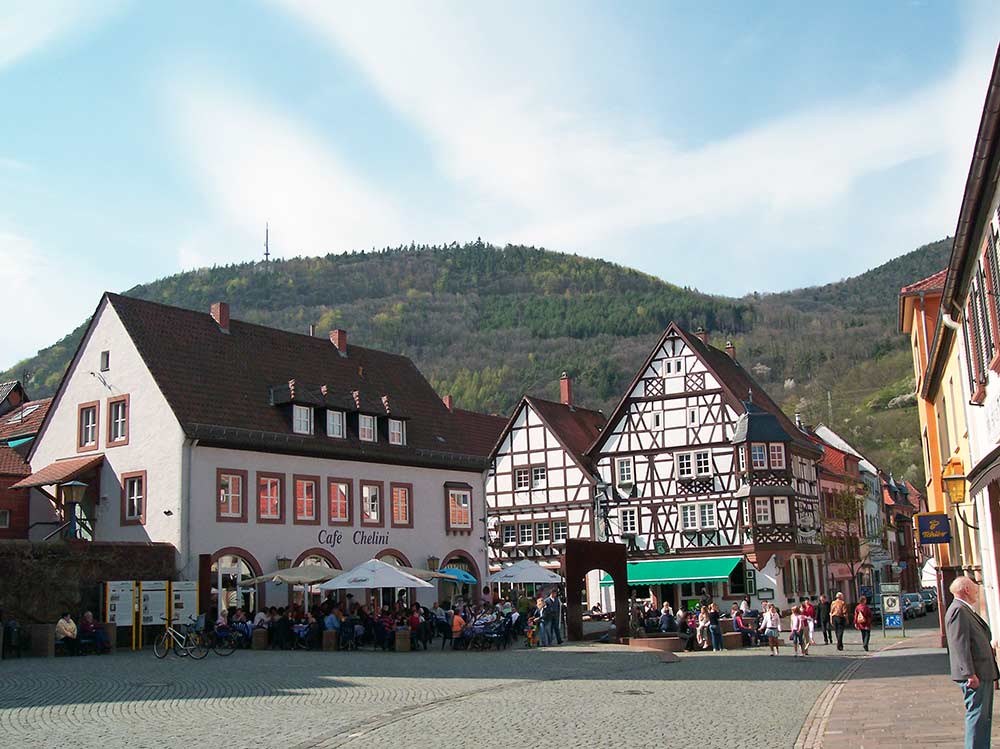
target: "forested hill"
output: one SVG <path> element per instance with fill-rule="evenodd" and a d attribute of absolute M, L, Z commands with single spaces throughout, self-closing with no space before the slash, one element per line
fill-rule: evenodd
<path fill-rule="evenodd" d="M 887 408 L 890 399 L 913 389 L 907 342 L 895 330 L 896 295 L 900 287 L 943 268 L 951 240 L 941 240 L 847 281 L 787 293 L 734 299 L 707 295 L 607 262 L 520 246 L 495 247 L 480 242 L 440 247 L 412 246 L 385 250 L 208 268 L 176 275 L 128 290 L 127 295 L 202 310 L 218 299 L 230 301 L 236 318 L 303 332 L 313 323 L 320 335 L 335 327 L 345 328 L 359 345 L 407 353 L 442 394 L 451 393 L 461 407 L 507 414 L 524 391 L 556 397 L 560 372 L 573 373 L 577 401 L 608 412 L 670 319 L 690 328 L 704 325 L 717 345 L 733 338 L 738 357 L 776 398 L 814 421 L 828 421 L 828 405 L 833 403 L 834 426 L 894 472 L 918 479 L 917 423 L 914 406 Z M 0 381 L 32 372 L 28 388 L 34 398 L 52 393 L 83 332 L 83 325 L 65 338 L 0 376 Z"/>

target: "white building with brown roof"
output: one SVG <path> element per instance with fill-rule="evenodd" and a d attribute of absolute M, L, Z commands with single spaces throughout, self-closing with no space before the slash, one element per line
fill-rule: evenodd
<path fill-rule="evenodd" d="M 323 339 L 231 320 L 227 303 L 213 304 L 210 314 L 105 293 L 59 387 L 29 457 L 33 473 L 17 485 L 31 488 L 33 535 L 66 534 L 85 539 L 120 542 L 169 542 L 177 549 L 178 568 L 185 579 L 199 579 L 206 599 L 210 588 L 229 587 L 236 577 L 263 574 L 288 559 L 292 565 L 308 561 L 345 569 L 372 557 L 411 567 L 464 567 L 481 584 L 487 568 L 482 474 L 487 457 L 504 424 L 501 418 L 449 408 L 408 358 L 349 344 L 347 332 L 338 330 Z M 73 479 L 88 485 L 81 503 L 70 508 L 60 487 Z M 266 596 L 261 588 L 228 596 L 256 608 Z"/>

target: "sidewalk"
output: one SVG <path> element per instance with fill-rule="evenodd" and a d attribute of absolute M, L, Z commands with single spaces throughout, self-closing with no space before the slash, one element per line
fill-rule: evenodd
<path fill-rule="evenodd" d="M 922 632 L 862 660 L 836 695 L 821 737 L 814 745 L 823 749 L 913 749 L 919 747 L 961 747 L 964 735 L 964 710 L 959 687 L 948 678 L 948 653 L 938 646 L 937 632 Z M 995 724 L 1000 725 L 1000 703 L 994 709 Z"/>

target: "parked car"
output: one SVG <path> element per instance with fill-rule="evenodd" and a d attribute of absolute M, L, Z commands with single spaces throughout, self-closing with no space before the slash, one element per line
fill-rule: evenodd
<path fill-rule="evenodd" d="M 905 593 L 903 595 L 904 605 L 909 604 L 909 606 L 912 610 L 911 618 L 916 617 L 921 617 L 926 615 L 927 609 L 921 594 L 917 593 Z"/>
<path fill-rule="evenodd" d="M 882 613 L 881 600 L 878 598 L 874 598 L 869 604 L 872 611 L 873 623 L 879 623 L 882 619 Z"/>
<path fill-rule="evenodd" d="M 937 598 L 933 591 L 924 589 L 920 594 L 925 604 L 926 610 L 928 612 L 936 611 L 937 606 Z"/>

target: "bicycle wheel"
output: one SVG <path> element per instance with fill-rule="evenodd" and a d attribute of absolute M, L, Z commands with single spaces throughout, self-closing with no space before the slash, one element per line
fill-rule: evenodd
<path fill-rule="evenodd" d="M 168 642 L 168 636 L 166 632 L 161 632 L 154 641 L 154 646 L 153 648 L 154 654 L 157 658 L 162 659 L 166 657 L 168 648 L 167 646 Z"/>
<path fill-rule="evenodd" d="M 208 653 L 208 648 L 202 635 L 196 633 L 188 635 L 185 643 L 187 652 L 193 659 L 201 659 L 206 657 Z"/>
<path fill-rule="evenodd" d="M 235 637 L 232 635 L 222 637 L 216 637 L 213 645 L 213 649 L 216 654 L 222 656 L 227 656 L 232 654 L 236 650 Z"/>

